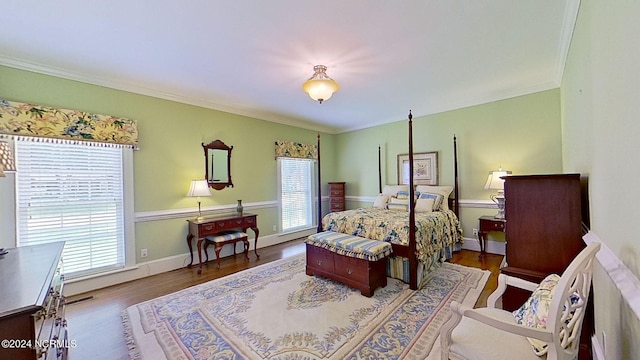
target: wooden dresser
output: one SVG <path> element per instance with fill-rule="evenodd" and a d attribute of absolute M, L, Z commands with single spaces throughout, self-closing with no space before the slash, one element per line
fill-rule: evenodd
<path fill-rule="evenodd" d="M 505 259 L 507 266 L 500 269 L 502 273 L 538 283 L 551 273 L 562 274 L 573 259 L 585 246 L 583 241 L 581 181 L 580 174 L 509 176 L 505 178 L 505 210 L 506 224 L 505 228 L 506 250 Z M 503 308 L 510 311 L 519 308 L 531 294 L 527 292 L 508 287 L 503 297 Z M 580 359 L 591 358 L 584 352 L 590 350 L 590 335 L 593 327 L 592 316 L 588 312 L 583 323 Z M 592 311 L 592 300 L 591 303 L 587 311 Z"/>
<path fill-rule="evenodd" d="M 63 294 L 63 277 L 60 271 L 61 259 L 64 242 L 53 243 L 8 249 L 8 253 L 0 257 L 0 284 L 4 290 L 0 299 L 0 339 L 3 343 L 0 347 L 0 359 L 22 360 L 27 359 L 66 359 L 69 347 L 76 345 L 68 339 L 64 314 L 65 300 Z"/>
<path fill-rule="evenodd" d="M 345 209 L 345 182 L 329 182 L 329 188 L 330 210 L 331 212 L 344 211 Z"/>
<path fill-rule="evenodd" d="M 536 282 L 539 282 L 551 273 L 561 274 L 571 261 L 584 247 L 582 226 L 580 174 L 555 175 L 508 176 L 505 181 L 506 259 L 507 267 L 501 269 L 502 272 Z M 522 301 L 517 300 L 513 305 L 519 307 L 526 298 Z M 507 297 L 505 306 L 510 305 Z"/>

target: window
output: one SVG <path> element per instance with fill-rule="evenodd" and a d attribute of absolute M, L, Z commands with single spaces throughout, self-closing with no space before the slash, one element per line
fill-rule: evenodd
<path fill-rule="evenodd" d="M 313 226 L 314 210 L 314 197 L 313 184 L 314 162 L 310 160 L 287 158 L 278 158 L 280 194 L 280 211 L 281 227 L 283 232 L 296 230 Z"/>
<path fill-rule="evenodd" d="M 125 239 L 125 213 L 129 213 L 125 205 L 125 190 L 128 186 L 124 174 L 131 161 L 130 149 L 66 143 L 36 142 L 28 140 L 16 140 L 16 160 L 19 170 L 16 175 L 17 240 L 19 247 L 57 241 L 65 241 L 63 259 L 65 276 L 73 278 L 124 267 L 126 246 Z"/>

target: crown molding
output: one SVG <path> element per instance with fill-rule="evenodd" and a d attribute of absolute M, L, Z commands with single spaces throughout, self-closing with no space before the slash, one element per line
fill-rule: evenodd
<path fill-rule="evenodd" d="M 560 41 L 558 45 L 558 56 L 556 57 L 557 61 L 555 66 L 556 80 L 560 85 L 562 83 L 563 75 L 566 63 L 568 57 L 573 34 L 577 20 L 580 4 L 580 0 L 569 0 L 566 5 L 561 35 L 560 36 Z"/>
<path fill-rule="evenodd" d="M 119 80 L 74 72 L 41 64 L 8 57 L 0 55 L 0 65 L 41 74 L 103 87 L 176 102 L 234 114 L 285 125 L 332 134 L 336 134 L 341 131 L 337 128 L 310 123 L 300 119 L 289 117 L 279 114 L 275 114 L 234 104 L 230 105 L 224 105 L 201 98 L 185 96 L 152 88 L 135 83 Z"/>
<path fill-rule="evenodd" d="M 248 117 L 294 127 L 331 134 L 337 134 L 379 126 L 404 120 L 396 119 L 385 119 L 381 121 L 368 123 L 367 125 L 346 128 L 327 126 L 298 119 L 242 106 L 235 104 L 221 104 L 200 98 L 186 96 L 149 87 L 126 81 L 74 72 L 37 63 L 8 57 L 0 55 L 0 65 L 41 74 L 108 88 L 205 108 Z M 422 113 L 416 113 L 413 117 L 421 117 L 493 102 L 557 88 L 560 86 L 562 69 L 560 69 L 560 80 L 538 84 L 529 87 L 489 93 L 479 96 L 462 100 L 455 97 L 443 100 L 439 106 L 430 108 Z M 568 39 L 562 41 L 567 53 L 572 31 L 564 31 L 568 34 Z M 566 55 L 559 62 L 559 66 L 564 67 Z"/>

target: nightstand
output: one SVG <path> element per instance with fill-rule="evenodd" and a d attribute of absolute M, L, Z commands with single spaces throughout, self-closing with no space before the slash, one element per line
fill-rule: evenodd
<path fill-rule="evenodd" d="M 487 234 L 492 231 L 501 232 L 505 232 L 506 219 L 498 219 L 493 216 L 481 216 L 479 219 L 479 226 L 478 237 L 480 245 L 481 251 L 481 255 L 484 255 L 486 252 L 486 246 Z"/>

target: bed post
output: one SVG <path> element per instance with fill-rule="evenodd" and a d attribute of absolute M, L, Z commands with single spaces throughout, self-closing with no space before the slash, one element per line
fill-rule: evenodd
<path fill-rule="evenodd" d="M 321 188 L 322 187 L 321 176 L 320 141 L 320 134 L 318 131 L 317 136 L 317 162 L 318 166 L 317 177 L 318 186 L 317 193 L 318 191 L 317 202 L 317 233 L 322 232 L 322 208 L 321 201 L 322 203 Z"/>
<path fill-rule="evenodd" d="M 454 148 L 454 202 L 454 212 L 458 217 L 460 216 L 459 211 L 459 186 L 458 167 L 457 144 L 457 139 L 455 133 L 453 138 Z"/>
<path fill-rule="evenodd" d="M 412 125 L 412 114 L 410 109 L 408 117 L 409 121 L 408 123 L 409 165 L 409 255 L 410 289 L 414 290 L 418 290 L 417 277 L 417 272 L 418 262 L 416 252 L 415 221 L 415 209 L 414 186 L 414 179 L 413 148 Z"/>
<path fill-rule="evenodd" d="M 378 149 L 378 171 L 379 189 L 379 194 L 383 193 L 382 192 L 382 184 L 381 165 L 381 147 L 379 144 Z"/>

